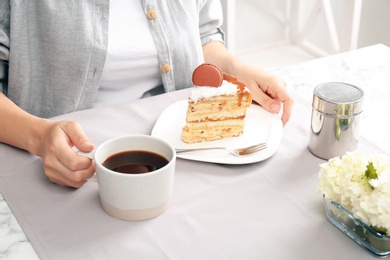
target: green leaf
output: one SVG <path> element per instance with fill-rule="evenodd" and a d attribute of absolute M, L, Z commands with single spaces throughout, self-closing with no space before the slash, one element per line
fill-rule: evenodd
<path fill-rule="evenodd" d="M 366 168 L 365 175 L 365 177 L 369 180 L 373 179 L 377 179 L 378 177 L 375 167 L 374 167 L 372 162 L 369 162 Z"/>

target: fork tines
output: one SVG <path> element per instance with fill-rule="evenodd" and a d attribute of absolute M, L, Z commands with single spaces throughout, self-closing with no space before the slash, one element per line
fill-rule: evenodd
<path fill-rule="evenodd" d="M 243 155 L 254 153 L 265 149 L 267 148 L 267 144 L 265 143 L 262 143 L 258 144 L 248 147 L 244 149 L 241 149 L 240 154 Z"/>
<path fill-rule="evenodd" d="M 254 145 L 247 148 L 247 151 L 255 152 L 267 148 L 267 144 L 265 143 L 259 143 L 261 144 Z"/>

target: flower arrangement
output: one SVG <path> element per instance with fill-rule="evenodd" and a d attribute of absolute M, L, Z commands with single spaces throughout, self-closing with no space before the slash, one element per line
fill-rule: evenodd
<path fill-rule="evenodd" d="M 386 235 L 390 235 L 390 157 L 386 155 L 364 155 L 357 150 L 340 157 L 336 157 L 331 159 L 327 162 L 320 165 L 319 180 L 318 190 L 327 198 L 338 203 L 351 212 L 353 216 L 382 233 Z"/>

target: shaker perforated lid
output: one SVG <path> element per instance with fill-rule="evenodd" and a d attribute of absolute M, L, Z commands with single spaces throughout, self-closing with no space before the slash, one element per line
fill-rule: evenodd
<path fill-rule="evenodd" d="M 347 83 L 339 82 L 327 82 L 329 83 L 324 83 L 318 86 L 314 89 L 313 98 L 313 102 L 312 104 L 313 108 L 321 112 L 330 116 L 340 117 L 344 117 L 353 116 L 361 113 L 363 110 L 362 102 L 364 98 L 364 93 L 362 89 L 353 85 Z"/>

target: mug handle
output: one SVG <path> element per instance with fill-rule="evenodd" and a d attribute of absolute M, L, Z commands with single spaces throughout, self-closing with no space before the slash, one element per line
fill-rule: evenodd
<path fill-rule="evenodd" d="M 93 160 L 95 150 L 93 150 L 90 152 L 83 152 L 78 150 L 77 149 L 76 154 L 82 156 L 89 158 Z M 95 171 L 95 174 L 91 177 L 87 179 L 87 181 L 96 182 L 98 182 L 97 176 Z"/>

